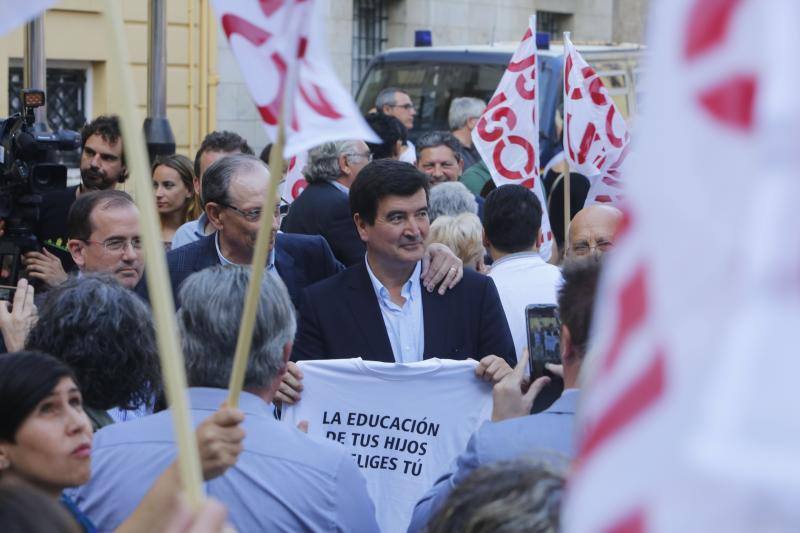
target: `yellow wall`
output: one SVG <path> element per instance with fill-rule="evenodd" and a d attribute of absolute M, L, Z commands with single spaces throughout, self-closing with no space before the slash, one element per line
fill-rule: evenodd
<path fill-rule="evenodd" d="M 168 28 L 167 33 L 167 112 L 175 137 L 178 152 L 194 157 L 189 151 L 196 148 L 205 133 L 214 126 L 214 112 L 210 113 L 209 127 L 201 133 L 200 126 L 201 118 L 200 79 L 209 79 L 210 84 L 215 83 L 213 68 L 209 69 L 211 76 L 201 77 L 199 66 L 201 41 L 199 27 L 201 4 L 207 4 L 209 0 L 168 0 L 167 5 Z M 121 108 L 116 81 L 108 77 L 109 48 L 106 44 L 106 28 L 102 0 L 63 0 L 45 14 L 45 46 L 47 61 L 89 61 L 92 67 L 91 88 L 91 118 L 101 114 L 114 113 Z M 136 86 L 135 90 L 143 122 L 146 114 L 147 82 L 147 51 L 148 41 L 147 22 L 148 0 L 121 0 L 123 8 L 129 58 Z M 20 28 L 0 38 L 0 87 L 7 88 L 0 100 L 0 117 L 8 115 L 8 71 L 10 58 L 22 59 L 24 47 L 24 29 Z M 192 75 L 190 79 L 189 51 L 189 7 L 191 3 L 193 11 Z M 208 26 L 207 36 L 214 40 L 216 24 L 213 18 Z M 190 119 L 190 80 L 194 96 L 192 114 Z M 211 84 L 210 95 L 213 99 L 214 88 Z M 190 122 L 193 135 L 190 140 Z"/>

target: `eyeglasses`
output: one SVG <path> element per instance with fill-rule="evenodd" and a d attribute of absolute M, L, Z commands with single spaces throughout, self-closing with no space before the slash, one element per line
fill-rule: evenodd
<path fill-rule="evenodd" d="M 133 250 L 137 251 L 141 250 L 142 246 L 141 237 L 135 237 L 131 239 L 117 238 L 111 238 L 104 241 L 97 241 L 86 239 L 81 239 L 85 242 L 92 244 L 98 244 L 103 246 L 106 251 L 113 253 L 120 253 L 127 249 L 129 244 Z"/>
<path fill-rule="evenodd" d="M 251 222 L 255 222 L 260 220 L 262 209 L 260 208 L 256 208 L 245 211 L 239 208 L 229 204 L 220 203 L 219 205 L 225 208 L 231 209 L 240 215 L 247 220 Z"/>
<path fill-rule="evenodd" d="M 402 108 L 406 110 L 410 110 L 415 108 L 415 105 L 412 103 L 407 103 L 402 105 L 394 104 L 390 104 L 389 106 L 395 108 L 393 107 L 397 107 Z"/>
<path fill-rule="evenodd" d="M 614 244 L 609 241 L 600 241 L 593 246 L 588 244 L 584 242 L 572 246 L 572 252 L 576 255 L 580 256 L 587 255 L 593 251 L 598 250 L 601 252 L 606 252 L 613 248 Z"/>
<path fill-rule="evenodd" d="M 246 211 L 229 204 L 219 203 L 220 206 L 233 210 L 247 220 L 251 222 L 256 222 L 260 220 L 262 209 L 260 208 L 256 208 Z M 282 219 L 288 212 L 289 208 L 289 204 L 281 204 L 275 208 L 274 216 Z"/>
<path fill-rule="evenodd" d="M 360 152 L 345 154 L 349 157 L 361 157 L 365 158 L 370 163 L 373 159 L 373 155 L 371 152 L 367 151 L 368 152 L 358 153 Z"/>

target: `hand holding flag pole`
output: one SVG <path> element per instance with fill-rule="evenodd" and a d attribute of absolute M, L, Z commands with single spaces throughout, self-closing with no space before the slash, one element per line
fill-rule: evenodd
<path fill-rule="evenodd" d="M 141 213 L 141 233 L 145 253 L 146 273 L 165 390 L 170 407 L 178 450 L 178 461 L 181 481 L 191 506 L 199 506 L 203 498 L 201 465 L 196 440 L 188 411 L 187 386 L 183 356 L 181 352 L 163 246 L 152 188 L 144 141 L 137 114 L 133 89 L 134 85 L 130 70 L 124 36 L 120 3 L 116 0 L 107 0 L 105 13 L 111 33 L 109 40 L 112 50 L 111 68 L 115 70 L 122 98 L 121 126 L 125 152 L 133 182 L 137 203 Z"/>

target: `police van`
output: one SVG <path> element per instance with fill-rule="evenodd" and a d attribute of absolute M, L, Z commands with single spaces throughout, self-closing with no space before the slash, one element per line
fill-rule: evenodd
<path fill-rule="evenodd" d="M 417 111 L 409 137 L 413 140 L 424 132 L 435 130 L 448 130 L 448 113 L 451 101 L 455 98 L 464 96 L 477 97 L 488 103 L 519 43 L 498 43 L 490 45 L 399 48 L 380 53 L 371 61 L 358 89 L 355 98 L 362 113 L 366 114 L 374 105 L 377 94 L 384 88 L 397 87 L 408 93 Z M 645 48 L 637 44 L 597 45 L 575 43 L 577 49 L 598 74 L 623 115 L 627 117 L 637 113 L 640 66 Z M 539 63 L 540 150 L 542 154 L 552 154 L 554 147 L 561 140 L 556 136 L 555 111 L 563 101 L 563 44 L 545 42 L 539 45 Z"/>

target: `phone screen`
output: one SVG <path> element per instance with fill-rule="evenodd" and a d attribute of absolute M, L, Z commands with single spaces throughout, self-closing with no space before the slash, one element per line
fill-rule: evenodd
<path fill-rule="evenodd" d="M 549 363 L 560 364 L 560 323 L 555 305 L 529 305 L 526 309 L 529 357 L 529 370 L 531 378 L 535 379 L 544 375 L 544 364 Z"/>

